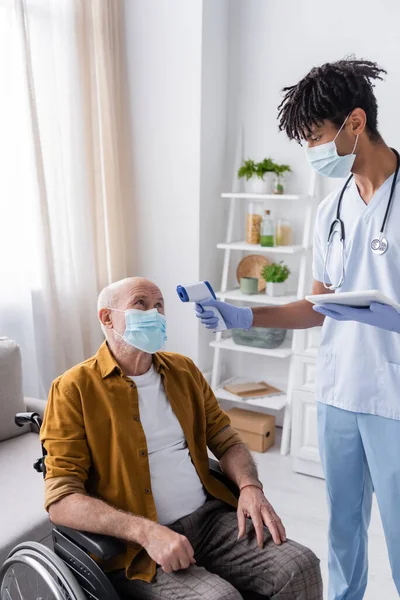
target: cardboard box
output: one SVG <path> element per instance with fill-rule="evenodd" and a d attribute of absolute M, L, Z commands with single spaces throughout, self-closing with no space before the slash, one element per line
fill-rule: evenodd
<path fill-rule="evenodd" d="M 275 442 L 275 417 L 271 415 L 235 408 L 226 411 L 231 420 L 232 426 L 239 434 L 244 443 L 246 443 L 250 450 L 260 452 L 264 452 L 269 448 L 273 446 Z"/>

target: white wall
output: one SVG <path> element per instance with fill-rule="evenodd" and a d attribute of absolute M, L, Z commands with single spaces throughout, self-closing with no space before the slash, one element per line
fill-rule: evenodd
<path fill-rule="evenodd" d="M 399 67 L 400 45 L 400 2 L 396 0 L 384 0 L 378 3 L 367 0 L 337 0 L 334 5 L 316 0 L 232 0 L 230 4 L 230 48 L 229 127 L 228 136 L 229 146 L 232 150 L 241 122 L 245 129 L 245 154 L 251 156 L 263 156 L 270 153 L 279 161 L 291 163 L 295 171 L 289 182 L 292 191 L 307 190 L 308 170 L 303 151 L 295 142 L 289 142 L 284 134 L 277 131 L 277 107 L 281 99 L 280 90 L 285 86 L 294 84 L 314 66 L 330 61 L 338 60 L 350 54 L 377 62 L 389 72 L 385 82 L 376 84 L 376 93 L 380 109 L 380 129 L 388 143 L 400 146 L 400 120 L 396 118 L 400 95 L 400 71 Z M 326 182 L 325 191 L 332 187 Z"/>
<path fill-rule="evenodd" d="M 166 298 L 169 339 L 167 348 L 191 356 L 202 369 L 211 365 L 212 355 L 209 344 L 212 334 L 199 327 L 192 305 L 182 305 L 175 294 L 176 284 L 208 279 L 218 291 L 220 284 L 222 257 L 216 250 L 225 218 L 226 206 L 220 199 L 225 163 L 226 141 L 228 62 L 228 0 L 190 0 L 169 0 L 165 4 L 154 0 L 125 0 L 126 38 L 133 154 L 133 175 L 134 196 L 132 200 L 132 251 L 135 257 L 136 274 L 146 276 L 159 284 Z"/>
<path fill-rule="evenodd" d="M 200 146 L 202 11 L 202 0 L 169 0 L 163 3 L 156 0 L 126 0 L 125 8 L 127 56 L 133 154 L 132 176 L 134 189 L 131 214 L 132 250 L 135 256 L 136 274 L 148 277 L 159 285 L 165 296 L 168 321 L 169 349 L 179 351 L 197 359 L 198 347 L 198 326 L 191 310 L 181 304 L 175 293 L 176 284 L 199 280 Z"/>
<path fill-rule="evenodd" d="M 228 187 L 226 172 L 227 93 L 228 89 L 228 48 L 229 0 L 203 0 L 202 53 L 201 137 L 200 200 L 200 280 L 209 280 L 215 290 L 219 291 L 221 278 L 223 253 L 216 250 L 216 244 L 220 242 L 227 215 L 227 203 L 219 197 L 224 187 Z M 211 365 L 213 352 L 208 343 L 215 336 L 201 326 L 199 344 L 199 366 L 206 370 Z"/>

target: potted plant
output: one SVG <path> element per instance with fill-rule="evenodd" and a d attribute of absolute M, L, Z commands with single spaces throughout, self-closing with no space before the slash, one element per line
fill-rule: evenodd
<path fill-rule="evenodd" d="M 242 166 L 238 169 L 238 175 L 239 179 L 244 178 L 245 180 L 245 188 L 247 193 L 264 194 L 272 192 L 272 182 L 271 178 L 274 174 L 274 162 L 269 158 L 265 158 L 263 161 L 259 162 L 249 159 L 243 162 Z"/>
<path fill-rule="evenodd" d="M 284 165 L 274 164 L 274 169 L 275 178 L 273 188 L 273 193 L 279 195 L 284 193 L 284 172 L 291 172 L 291 169 L 289 165 Z"/>
<path fill-rule="evenodd" d="M 264 193 L 272 193 L 273 188 L 273 184 L 275 164 L 271 158 L 265 158 L 264 160 L 256 164 L 256 170 L 257 176 L 263 180 L 266 184 Z"/>
<path fill-rule="evenodd" d="M 271 296 L 275 297 L 284 295 L 286 286 L 285 283 L 288 278 L 290 274 L 289 268 L 281 262 L 279 263 L 274 263 L 269 265 L 265 265 L 262 270 L 262 276 L 266 283 L 266 293 Z"/>

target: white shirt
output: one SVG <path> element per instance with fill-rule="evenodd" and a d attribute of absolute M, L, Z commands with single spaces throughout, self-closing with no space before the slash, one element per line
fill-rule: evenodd
<path fill-rule="evenodd" d="M 164 525 L 170 524 L 179 519 L 193 512 L 203 505 L 206 500 L 206 494 L 190 456 L 187 443 L 181 426 L 171 407 L 164 390 L 161 377 L 152 365 L 148 372 L 141 376 L 130 377 L 138 388 L 140 420 L 146 437 L 153 497 L 155 502 L 159 522 Z"/>
<path fill-rule="evenodd" d="M 323 327 L 322 340 L 317 363 L 316 397 L 318 401 L 351 411 L 367 413 L 400 420 L 400 334 L 352 321 L 340 322 L 326 317 Z M 345 226 L 345 281 L 339 292 L 376 289 L 400 303 L 400 182 L 398 178 L 385 233 L 389 246 L 387 252 L 381 256 L 374 254 L 370 248 L 371 240 L 378 237 L 386 209 L 393 178 L 392 174 L 374 194 L 368 206 L 363 202 L 353 178 L 342 200 L 341 217 Z M 323 281 L 324 262 L 330 225 L 336 217 L 337 205 L 340 189 L 328 196 L 319 206 L 315 223 L 313 274 L 316 280 Z M 330 281 L 335 284 L 339 281 L 341 265 L 339 236 L 335 235 L 331 257 L 327 270 Z"/>

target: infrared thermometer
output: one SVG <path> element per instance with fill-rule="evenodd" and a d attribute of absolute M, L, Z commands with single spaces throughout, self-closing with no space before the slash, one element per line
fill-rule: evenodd
<path fill-rule="evenodd" d="M 182 302 L 192 302 L 200 304 L 204 310 L 213 312 L 216 317 L 218 317 L 218 323 L 214 331 L 219 332 L 227 329 L 225 322 L 220 312 L 216 307 L 207 305 L 207 301 L 211 299 L 217 299 L 212 287 L 208 281 L 203 281 L 201 282 L 185 285 L 179 285 L 177 288 L 177 294 Z"/>

